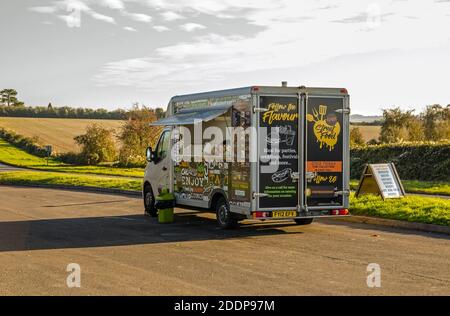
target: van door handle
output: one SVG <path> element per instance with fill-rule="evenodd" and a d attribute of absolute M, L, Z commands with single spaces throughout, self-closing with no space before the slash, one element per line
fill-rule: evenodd
<path fill-rule="evenodd" d="M 260 197 L 268 197 L 269 195 L 270 194 L 262 193 L 258 193 L 254 192 L 253 194 L 253 198 Z"/>
<path fill-rule="evenodd" d="M 162 170 L 165 171 L 167 170 L 167 167 L 163 166 L 165 167 L 162 167 Z"/>
<path fill-rule="evenodd" d="M 343 109 L 345 108 L 341 109 L 336 109 L 335 112 L 340 113 L 346 114 L 350 114 L 350 109 L 348 108 Z"/>
<path fill-rule="evenodd" d="M 349 196 L 350 194 L 350 190 L 343 190 L 341 191 L 335 191 L 334 194 L 336 196 L 340 195 L 345 196 Z"/>

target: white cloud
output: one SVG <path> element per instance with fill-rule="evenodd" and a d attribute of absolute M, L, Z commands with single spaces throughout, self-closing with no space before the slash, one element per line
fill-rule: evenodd
<path fill-rule="evenodd" d="M 116 24 L 115 19 L 109 16 L 104 15 L 93 11 L 90 11 L 88 12 L 91 17 L 97 20 L 98 20 L 109 23 L 114 24 Z"/>
<path fill-rule="evenodd" d="M 61 0 L 54 2 L 53 6 L 30 7 L 29 10 L 41 13 L 56 14 L 58 18 L 62 19 L 67 22 L 74 19 L 70 17 L 74 12 L 85 13 L 95 19 L 112 24 L 116 24 L 115 19 L 111 16 L 103 14 L 98 11 L 93 9 L 94 6 L 103 8 L 107 8 L 117 10 L 122 15 L 134 21 L 148 23 L 152 21 L 152 17 L 143 13 L 131 13 L 126 11 L 125 7 L 125 3 L 131 0 L 102 0 L 98 1 L 90 0 Z"/>
<path fill-rule="evenodd" d="M 185 17 L 175 12 L 171 11 L 161 12 L 160 14 L 165 21 L 173 21 L 181 19 L 185 19 L 183 18 Z"/>
<path fill-rule="evenodd" d="M 206 26 L 196 23 L 187 23 L 180 26 L 181 29 L 188 32 L 192 32 L 197 30 L 206 29 Z"/>
<path fill-rule="evenodd" d="M 154 29 L 159 32 L 169 31 L 170 29 L 168 27 L 159 25 L 155 25 L 154 27 L 153 25 L 153 29 Z"/>
<path fill-rule="evenodd" d="M 57 17 L 66 23 L 68 27 L 81 27 L 81 21 L 78 16 L 70 15 L 58 15 Z"/>
<path fill-rule="evenodd" d="M 101 5 L 108 7 L 112 9 L 116 9 L 121 10 L 125 9 L 125 6 L 124 1 L 120 0 L 101 0 L 99 1 Z"/>
<path fill-rule="evenodd" d="M 89 7 L 85 1 L 81 0 L 64 0 L 56 2 L 56 7 L 57 7 L 61 10 L 68 12 L 75 10 L 83 12 L 91 11 L 90 7 Z"/>
<path fill-rule="evenodd" d="M 137 32 L 137 30 L 136 29 L 132 27 L 127 26 L 123 28 L 124 30 L 132 32 Z"/>
<path fill-rule="evenodd" d="M 131 19 L 135 21 L 148 23 L 152 21 L 152 17 L 146 14 L 137 13 L 133 13 L 123 12 L 123 15 L 130 18 Z"/>
<path fill-rule="evenodd" d="M 57 8 L 50 6 L 41 6 L 37 7 L 30 7 L 29 10 L 40 13 L 55 13 L 57 10 Z"/>
<path fill-rule="evenodd" d="M 188 12 L 190 11 L 214 15 L 228 11 L 232 11 L 262 9 L 266 9 L 279 7 L 278 3 L 283 1 L 277 0 L 248 0 L 244 1 L 240 0 L 223 0 L 219 1 L 201 0 L 147 0 L 145 3 L 150 7 L 173 12 Z"/>
<path fill-rule="evenodd" d="M 335 1 L 305 1 L 300 4 L 297 0 L 282 0 L 278 1 L 262 0 L 235 1 L 229 0 L 214 2 L 200 0 L 158 1 L 150 0 L 148 4 L 163 11 L 161 14 L 165 20 L 174 20 L 191 12 L 214 14 L 231 14 L 245 18 L 251 24 L 261 26 L 263 30 L 249 36 L 211 34 L 203 36 L 186 37 L 183 42 L 157 48 L 148 56 L 133 58 L 106 64 L 95 79 L 103 84 L 139 86 L 143 88 L 169 86 L 175 83 L 186 84 L 185 78 L 189 78 L 190 84 L 199 84 L 233 77 L 245 72 L 266 71 L 285 68 L 302 67 L 345 55 L 360 54 L 383 50 L 393 50 L 397 49 L 412 50 L 425 47 L 438 47 L 447 43 L 448 39 L 441 31 L 450 27 L 450 20 L 446 16 L 450 9 L 445 10 L 431 0 L 413 0 L 406 2 L 394 2 L 387 0 L 378 0 L 380 16 L 379 23 L 373 26 L 372 21 L 357 20 L 361 23 L 335 23 L 335 19 L 350 19 L 356 16 L 368 16 L 368 4 L 360 1 L 346 1 L 328 10 L 317 10 L 327 5 L 335 4 Z M 186 31 L 200 29 L 187 23 L 178 26 Z M 419 19 L 404 20 L 401 15 L 417 16 Z M 371 32 L 361 32 L 367 23 L 370 27 Z M 299 20 L 299 12 L 311 18 Z M 387 13 L 394 13 L 385 18 Z M 418 40 L 418 34 L 423 34 Z"/>

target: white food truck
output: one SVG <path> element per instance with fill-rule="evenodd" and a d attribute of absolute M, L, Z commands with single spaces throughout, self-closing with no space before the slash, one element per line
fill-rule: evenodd
<path fill-rule="evenodd" d="M 163 188 L 167 188 L 175 195 L 176 205 L 185 208 L 215 210 L 218 224 L 224 228 L 234 227 L 242 219 L 271 220 L 290 219 L 301 225 L 310 224 L 315 217 L 349 216 L 349 96 L 347 90 L 342 88 L 289 87 L 284 81 L 281 86 L 256 86 L 178 96 L 173 97 L 169 102 L 166 117 L 152 124 L 163 127 L 159 140 L 155 148 L 147 148 L 147 165 L 143 182 L 143 195 L 146 215 L 156 216 L 155 197 Z"/>

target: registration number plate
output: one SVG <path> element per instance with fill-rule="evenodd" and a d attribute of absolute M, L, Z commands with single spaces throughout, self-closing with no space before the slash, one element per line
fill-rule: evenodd
<path fill-rule="evenodd" d="M 274 218 L 291 217 L 295 217 L 297 216 L 297 212 L 295 210 L 293 211 L 273 211 L 272 213 L 272 217 Z"/>

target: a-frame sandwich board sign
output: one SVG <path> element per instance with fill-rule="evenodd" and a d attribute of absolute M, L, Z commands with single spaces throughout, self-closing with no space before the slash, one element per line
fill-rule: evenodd
<path fill-rule="evenodd" d="M 393 163 L 381 163 L 379 164 L 366 164 L 359 183 L 355 196 L 356 198 L 360 195 L 369 193 L 379 195 L 384 199 L 391 198 L 400 198 L 405 196 L 405 192 L 397 171 Z"/>

